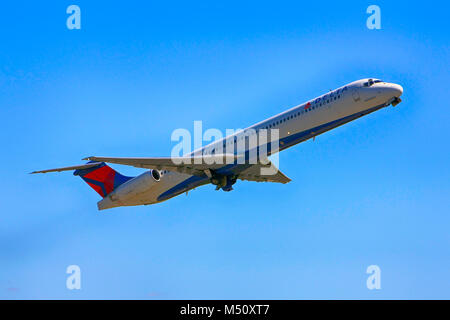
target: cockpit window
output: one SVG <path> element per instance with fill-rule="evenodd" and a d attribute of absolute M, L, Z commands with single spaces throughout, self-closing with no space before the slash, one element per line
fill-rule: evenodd
<path fill-rule="evenodd" d="M 378 79 L 376 80 L 370 79 L 366 82 L 364 82 L 363 86 L 368 87 L 372 86 L 373 84 L 383 82 L 382 80 L 378 80 Z"/>

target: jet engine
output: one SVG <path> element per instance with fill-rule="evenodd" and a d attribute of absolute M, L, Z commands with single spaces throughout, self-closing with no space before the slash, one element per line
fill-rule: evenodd
<path fill-rule="evenodd" d="M 161 178 L 161 173 L 157 170 L 150 170 L 128 181 L 121 185 L 115 190 L 107 196 L 111 201 L 124 203 L 140 194 L 148 191 L 155 185 L 159 182 Z"/>

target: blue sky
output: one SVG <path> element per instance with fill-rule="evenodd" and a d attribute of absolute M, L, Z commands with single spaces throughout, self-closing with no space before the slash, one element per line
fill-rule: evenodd
<path fill-rule="evenodd" d="M 450 174 L 448 86 L 450 57 L 447 2 L 430 5 L 404 1 L 344 2 L 328 1 L 311 3 L 276 1 L 179 2 L 129 1 L 119 4 L 107 1 L 17 1 L 3 4 L 0 13 L 0 93 L 1 136 L 0 267 L 0 298 L 208 299 L 399 298 L 450 298 Z M 396 108 L 389 107 L 281 153 L 280 169 L 293 180 L 288 185 L 238 182 L 232 193 L 215 192 L 212 184 L 158 205 L 115 209 L 100 212 L 95 208 L 100 196 L 72 174 L 27 175 L 34 170 L 82 163 L 80 158 L 92 155 L 121 156 L 168 156 L 174 144 L 169 139 L 174 128 L 193 128 L 193 120 L 202 120 L 204 128 L 238 128 L 248 126 L 341 85 L 364 77 L 376 77 L 404 86 L 403 102 Z M 74 264 L 81 267 L 82 290 L 66 290 L 66 267 Z M 382 30 L 366 29 L 366 8 L 372 3 L 381 7 Z M 81 30 L 66 29 L 66 8 L 72 3 L 81 6 Z M 365 269 L 374 263 L 381 268 L 381 290 L 367 290 Z M 135 175 L 143 171 L 114 165 L 123 174 Z"/>

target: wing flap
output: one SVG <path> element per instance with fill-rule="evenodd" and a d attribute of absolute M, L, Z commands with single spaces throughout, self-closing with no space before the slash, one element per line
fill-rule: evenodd
<path fill-rule="evenodd" d="M 286 184 L 292 180 L 282 173 L 277 167 L 271 163 L 268 165 L 256 164 L 244 170 L 238 175 L 238 179 L 250 181 L 261 182 L 274 182 Z"/>

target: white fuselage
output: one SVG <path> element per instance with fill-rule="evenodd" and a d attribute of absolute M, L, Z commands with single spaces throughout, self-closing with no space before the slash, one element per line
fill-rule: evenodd
<path fill-rule="evenodd" d="M 367 114 L 389 105 L 402 94 L 403 89 L 397 84 L 383 82 L 379 80 L 363 79 L 351 83 L 313 99 L 251 126 L 241 131 L 198 149 L 190 154 L 197 155 L 210 154 L 219 149 L 229 153 L 226 143 L 238 139 L 241 133 L 251 129 L 257 132 L 262 129 L 272 130 L 278 128 L 280 151 Z M 138 193 L 124 203 L 112 203 L 110 198 L 106 197 L 98 203 L 100 209 L 121 206 L 151 204 L 164 201 L 198 186 L 210 183 L 209 177 L 199 177 L 176 172 L 162 171 L 160 181 L 156 182 L 144 192 Z M 133 179 L 139 179 L 140 175 Z M 232 152 L 236 153 L 234 147 Z"/>

